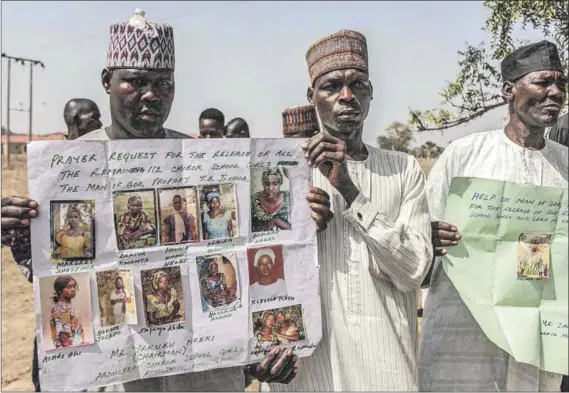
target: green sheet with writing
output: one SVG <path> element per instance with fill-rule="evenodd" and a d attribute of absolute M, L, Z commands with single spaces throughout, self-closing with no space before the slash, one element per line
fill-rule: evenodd
<path fill-rule="evenodd" d="M 443 267 L 465 303 L 489 339 L 520 362 L 533 365 L 543 370 L 568 375 L 568 228 L 568 190 L 561 188 L 542 187 L 485 179 L 456 177 L 452 180 L 445 213 L 445 221 L 456 225 L 462 237 L 457 246 L 448 248 L 448 253 L 443 259 Z"/>

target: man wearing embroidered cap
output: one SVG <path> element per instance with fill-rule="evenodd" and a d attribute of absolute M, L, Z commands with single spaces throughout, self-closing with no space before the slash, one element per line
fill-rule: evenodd
<path fill-rule="evenodd" d="M 314 136 L 319 130 L 318 121 L 314 105 L 310 104 L 310 105 L 297 106 L 285 109 L 282 113 L 283 136 L 286 138 L 308 138 Z"/>
<path fill-rule="evenodd" d="M 568 188 L 568 147 L 544 138 L 544 130 L 556 123 L 566 98 L 567 77 L 563 70 L 556 46 L 548 41 L 541 41 L 517 49 L 505 58 L 501 65 L 503 84 L 502 93 L 508 105 L 509 120 L 504 129 L 473 134 L 455 141 L 448 146 L 431 169 L 427 183 L 427 193 L 432 222 L 432 237 L 436 255 L 441 256 L 447 252 L 444 248 L 458 244 L 461 238 L 460 229 L 443 221 L 451 180 L 455 177 L 474 177 L 551 187 Z M 488 339 L 460 295 L 461 287 L 450 280 L 438 257 L 434 264 L 430 282 L 430 292 L 425 305 L 421 339 L 420 368 L 420 391 L 559 391 L 562 376 L 540 370 L 532 365 L 520 363 Z M 516 299 L 512 299 L 510 305 L 515 306 Z"/>
<path fill-rule="evenodd" d="M 173 31 L 172 27 L 162 23 L 151 22 L 145 19 L 143 11 L 137 9 L 129 21 L 115 24 L 110 27 L 110 39 L 107 57 L 107 66 L 102 72 L 101 78 L 103 86 L 110 98 L 111 126 L 84 135 L 79 140 L 139 139 L 170 139 L 189 138 L 189 136 L 163 127 L 170 111 L 175 92 L 174 69 L 175 64 Z M 201 372 L 143 379 L 125 383 L 124 387 L 126 391 L 238 391 L 243 390 L 245 380 L 242 367 L 234 367 Z M 260 380 L 270 382 L 288 383 L 296 376 L 296 356 L 289 350 L 279 358 L 280 349 L 275 349 L 268 354 L 262 362 L 247 367 L 249 373 Z M 7 197 L 2 199 L 2 232 L 29 227 L 29 219 L 37 217 L 39 210 L 37 202 L 22 197 Z M 326 211 L 327 207 L 318 205 L 319 212 L 314 212 L 316 224 L 321 210 Z M 32 267 L 27 259 L 20 264 Z M 32 248 L 28 242 L 26 248 Z"/>
<path fill-rule="evenodd" d="M 311 357 L 300 360 L 301 373 L 289 386 L 270 385 L 272 390 L 311 391 L 417 391 L 417 291 L 432 259 L 429 219 L 425 194 L 423 172 L 414 158 L 401 152 L 384 151 L 365 144 L 362 139 L 364 123 L 370 107 L 373 91 L 369 77 L 367 42 L 363 35 L 354 31 L 341 31 L 320 40 L 310 47 L 306 55 L 311 85 L 308 90 L 308 100 L 314 104 L 321 121 L 321 132 L 311 138 L 303 145 L 309 164 L 314 167 L 314 184 L 330 194 L 334 216 L 327 229 L 318 234 L 318 249 L 321 283 L 323 338 Z"/>

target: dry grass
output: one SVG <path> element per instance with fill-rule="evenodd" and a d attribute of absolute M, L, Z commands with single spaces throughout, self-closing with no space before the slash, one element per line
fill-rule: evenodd
<path fill-rule="evenodd" d="M 33 351 L 33 342 L 35 327 L 34 309 L 32 285 L 27 282 L 14 262 L 9 249 L 3 247 L 2 252 L 2 380 L 2 391 L 34 391 L 31 379 L 31 371 Z M 24 156 L 11 155 L 12 169 L 2 169 L 2 196 L 13 195 L 28 195 L 26 162 Z"/>

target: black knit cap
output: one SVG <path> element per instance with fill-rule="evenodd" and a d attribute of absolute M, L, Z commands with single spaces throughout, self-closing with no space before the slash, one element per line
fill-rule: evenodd
<path fill-rule="evenodd" d="M 527 74 L 532 72 L 546 70 L 553 70 L 563 72 L 562 66 L 557 47 L 555 44 L 545 40 L 539 42 L 527 45 L 517 49 L 505 58 L 501 64 L 502 81 L 515 81 Z"/>

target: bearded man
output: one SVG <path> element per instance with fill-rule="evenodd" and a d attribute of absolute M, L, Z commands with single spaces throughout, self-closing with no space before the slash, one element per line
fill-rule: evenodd
<path fill-rule="evenodd" d="M 308 100 L 315 105 L 322 127 L 321 132 L 303 144 L 309 164 L 315 168 L 313 183 L 331 195 L 331 210 L 335 213 L 326 230 L 318 233 L 318 252 L 321 283 L 323 337 L 312 356 L 301 360 L 302 373 L 288 386 L 270 385 L 274 391 L 417 391 L 417 297 L 420 284 L 428 270 L 432 259 L 429 218 L 424 186 L 424 174 L 414 157 L 398 152 L 381 150 L 365 144 L 362 138 L 364 122 L 368 114 L 374 90 L 369 79 L 366 37 L 356 31 L 340 31 L 318 41 L 310 47 L 306 56 L 311 83 L 307 93 Z"/>
<path fill-rule="evenodd" d="M 435 254 L 439 256 L 446 254 L 444 247 L 454 246 L 461 240 L 460 229 L 450 223 L 443 222 L 450 184 L 454 177 L 474 177 L 542 186 L 568 188 L 568 148 L 544 137 L 545 128 L 555 125 L 566 98 L 567 78 L 563 71 L 557 47 L 546 40 L 519 48 L 501 62 L 503 85 L 502 92 L 508 104 L 509 120 L 504 129 L 473 134 L 455 141 L 446 148 L 431 170 L 427 184 L 427 191 L 431 216 L 433 245 L 437 248 Z M 487 338 L 442 267 L 440 259 L 434 263 L 429 293 L 424 311 L 420 360 L 420 391 L 559 391 L 562 376 L 540 370 L 532 365 L 519 363 Z"/>

